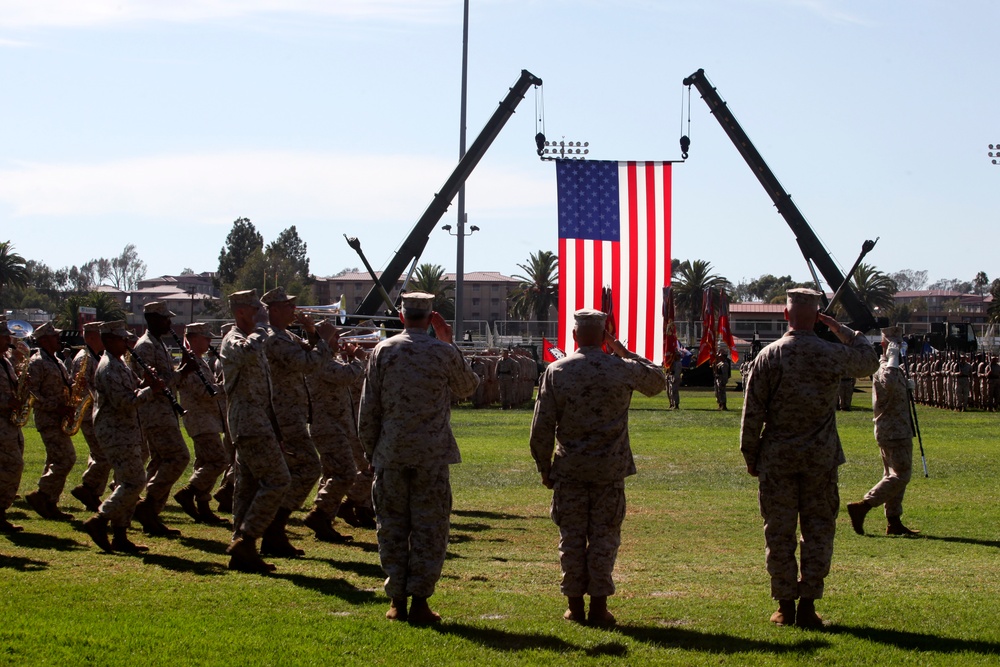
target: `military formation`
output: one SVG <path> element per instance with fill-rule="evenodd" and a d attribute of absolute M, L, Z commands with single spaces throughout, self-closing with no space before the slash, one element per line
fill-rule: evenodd
<path fill-rule="evenodd" d="M 1000 357 L 994 355 L 962 353 L 949 351 L 938 351 L 926 353 L 906 355 L 903 370 L 913 381 L 914 401 L 926 405 L 956 411 L 964 411 L 972 408 L 991 412 L 1000 410 Z"/>
<path fill-rule="evenodd" d="M 21 532 L 6 516 L 22 482 L 25 425 L 31 412 L 46 453 L 42 475 L 24 501 L 44 519 L 69 520 L 60 508 L 67 479 L 77 461 L 72 436 L 81 429 L 88 448 L 86 468 L 70 494 L 93 514 L 81 526 L 103 551 L 137 554 L 150 549 L 129 539 L 134 519 L 149 537 L 173 537 L 181 532 L 160 519 L 170 497 L 196 522 L 231 529 L 227 553 L 231 570 L 267 575 L 278 567 L 264 558 L 299 558 L 305 550 L 290 540 L 286 524 L 297 511 L 318 540 L 337 544 L 351 540 L 334 527 L 338 519 L 376 531 L 390 619 L 426 625 L 441 621 L 428 602 L 442 573 L 448 542 L 452 499 L 449 469 L 462 459 L 450 425 L 451 407 L 461 400 L 508 409 L 529 402 L 538 383 L 529 447 L 543 485 L 553 491 L 550 516 L 558 528 L 562 594 L 567 598 L 566 620 L 607 628 L 617 621 L 608 606 L 626 506 L 625 478 L 637 472 L 629 443 L 628 410 L 634 390 L 650 396 L 668 389 L 672 408 L 679 408 L 679 366 L 667 370 L 629 351 L 607 331 L 605 313 L 584 309 L 575 314 L 576 351 L 548 365 L 539 378 L 534 360 L 525 350 L 490 350 L 466 356 L 454 345 L 451 327 L 432 309 L 433 295 L 413 293 L 402 295 L 402 332 L 378 343 L 371 352 L 341 340 L 337 327 L 296 310 L 295 297 L 278 287 L 259 297 L 254 289 L 228 295 L 233 318 L 215 351 L 212 333 L 204 322 L 186 325 L 182 342 L 173 332 L 173 314 L 161 301 L 145 304 L 146 331 L 138 339 L 122 321 L 90 323 L 83 328 L 84 346 L 65 363 L 60 357 L 60 331 L 48 323 L 35 329 L 33 354 L 0 319 L 0 403 L 10 417 L 0 420 L 0 533 Z M 831 566 L 839 498 L 837 470 L 845 460 L 834 418 L 846 379 L 872 375 L 875 435 L 883 461 L 883 478 L 860 501 L 847 505 L 853 528 L 863 534 L 866 513 L 884 504 L 889 535 L 916 535 L 902 524 L 902 499 L 913 468 L 908 394 L 940 407 L 997 409 L 1000 365 L 995 357 L 934 354 L 905 358 L 898 328 L 883 330 L 882 360 L 863 335 L 818 312 L 820 293 L 799 288 L 787 292 L 788 333 L 741 366 L 745 393 L 739 444 L 749 474 L 757 478 L 772 596 L 779 604 L 771 619 L 776 625 L 822 626 L 815 608 Z M 731 363 L 727 355 L 712 359 L 718 408 L 724 410 Z M 813 332 L 820 320 L 840 342 L 824 341 Z M 179 364 L 166 346 L 168 333 L 182 350 Z M 182 424 L 193 444 L 193 458 L 181 430 Z"/>

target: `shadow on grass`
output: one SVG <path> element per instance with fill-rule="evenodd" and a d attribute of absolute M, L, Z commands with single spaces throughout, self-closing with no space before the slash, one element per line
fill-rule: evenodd
<path fill-rule="evenodd" d="M 227 566 L 223 563 L 211 561 L 197 561 L 180 557 L 146 552 L 142 557 L 144 563 L 157 566 L 167 570 L 192 574 L 200 576 L 216 576 L 224 574 L 228 571 Z"/>
<path fill-rule="evenodd" d="M 500 513 L 488 511 L 472 510 L 452 510 L 453 515 L 471 518 L 488 519 L 501 519 L 506 520 L 523 519 L 527 517 L 519 515 L 504 513 Z"/>
<path fill-rule="evenodd" d="M 188 536 L 182 536 L 177 539 L 182 545 L 208 553 L 222 556 L 226 554 L 226 550 L 228 547 L 228 542 Z"/>
<path fill-rule="evenodd" d="M 11 556 L 0 554 L 0 569 L 7 568 L 23 572 L 45 570 L 48 566 L 48 562 L 24 557 Z"/>
<path fill-rule="evenodd" d="M 7 538 L 14 544 L 20 547 L 60 551 L 62 552 L 85 548 L 88 548 L 88 544 L 79 542 L 73 539 L 54 536 L 42 533 L 28 532 L 26 531 L 7 535 Z"/>
<path fill-rule="evenodd" d="M 433 630 L 444 635 L 453 635 L 498 651 L 511 652 L 526 650 L 544 650 L 560 652 L 584 650 L 582 648 L 557 637 L 549 635 L 512 632 L 498 629 L 473 626 L 457 623 L 444 623 L 446 624 L 432 626 Z"/>
<path fill-rule="evenodd" d="M 723 634 L 707 633 L 674 627 L 638 626 L 620 625 L 613 630 L 640 642 L 662 647 L 667 647 L 700 652 L 718 654 L 745 653 L 749 652 L 768 654 L 805 654 L 830 646 L 829 642 L 821 639 L 811 638 L 788 643 L 770 642 Z"/>
<path fill-rule="evenodd" d="M 378 553 L 378 546 L 377 542 L 368 542 L 360 541 L 356 539 L 343 545 L 347 547 L 359 549 L 367 553 Z"/>
<path fill-rule="evenodd" d="M 345 561 L 323 558 L 318 561 L 325 562 L 335 569 L 343 571 L 353 572 L 359 576 L 381 580 L 385 578 L 385 574 L 380 565 L 371 563 L 366 563 L 355 561 Z"/>
<path fill-rule="evenodd" d="M 456 530 L 472 532 L 480 532 L 492 529 L 493 527 L 488 524 L 476 522 L 466 523 L 451 522 L 450 527 L 452 530 Z"/>
<path fill-rule="evenodd" d="M 318 577 L 297 573 L 286 573 L 279 570 L 269 576 L 273 578 L 286 580 L 296 586 L 314 591 L 321 594 L 339 598 L 353 605 L 361 605 L 372 604 L 385 601 L 385 596 L 373 592 L 357 588 L 343 578 Z"/>
<path fill-rule="evenodd" d="M 984 540 L 971 538 L 948 536 L 936 536 L 923 533 L 915 537 L 918 539 L 935 540 L 948 542 L 1000 548 L 1000 541 L 996 540 Z"/>
<path fill-rule="evenodd" d="M 944 637 L 937 635 L 889 629 L 840 625 L 829 625 L 824 632 L 831 634 L 847 634 L 863 640 L 894 646 L 903 649 L 912 649 L 942 653 L 959 653 L 968 652 L 989 655 L 1000 654 L 1000 643 L 980 640 L 972 640 Z"/>

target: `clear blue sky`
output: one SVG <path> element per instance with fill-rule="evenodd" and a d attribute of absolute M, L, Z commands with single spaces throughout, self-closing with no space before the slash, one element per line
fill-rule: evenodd
<path fill-rule="evenodd" d="M 358 236 L 375 268 L 383 266 L 457 163 L 462 0 L 0 0 L 0 239 L 10 239 L 22 255 L 59 267 L 117 253 L 134 242 L 152 275 L 217 269 L 217 255 L 234 218 L 248 216 L 268 241 L 293 223 L 308 244 L 313 272 L 323 276 L 360 263 L 341 235 Z M 472 0 L 470 28 L 469 137 L 470 143 L 524 67 L 544 79 L 545 127 L 549 139 L 587 140 L 598 159 L 679 159 L 683 77 L 703 67 L 774 171 L 842 267 L 851 265 L 865 238 L 882 237 L 868 260 L 884 270 L 927 269 L 931 278 L 971 278 L 979 269 L 1000 278 L 997 235 L 1000 166 L 990 165 L 986 144 L 1000 142 L 999 4 L 993 0 L 741 0 Z M 733 281 L 773 272 L 804 280 L 808 273 L 790 232 L 697 93 L 692 97 L 691 155 L 674 173 L 673 256 L 704 259 Z M 467 241 L 466 269 L 513 273 L 534 249 L 556 250 L 555 166 L 534 156 L 535 94 L 530 92 L 467 184 L 468 221 L 482 229 Z M 455 238 L 436 230 L 422 259 L 455 270 Z M 441 223 L 454 223 L 454 206 Z"/>

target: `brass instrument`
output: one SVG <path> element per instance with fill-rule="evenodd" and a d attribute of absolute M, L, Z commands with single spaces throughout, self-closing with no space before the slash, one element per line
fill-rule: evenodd
<path fill-rule="evenodd" d="M 74 376 L 71 388 L 65 391 L 65 403 L 73 408 L 73 414 L 63 418 L 61 422 L 61 431 L 67 435 L 74 436 L 79 430 L 87 412 L 92 407 L 93 397 L 89 388 L 89 378 L 88 373 L 92 355 L 88 351 L 84 356 L 80 367 Z"/>
<path fill-rule="evenodd" d="M 15 369 L 17 373 L 18 379 L 14 397 L 18 402 L 20 407 L 11 411 L 9 418 L 10 423 L 21 428 L 27 423 L 34 401 L 34 397 L 30 392 L 28 386 L 28 367 L 30 359 L 29 351 L 19 350 L 23 353 L 21 360 L 17 365 Z M 16 344 L 27 349 L 27 347 L 22 341 L 18 340 Z"/>

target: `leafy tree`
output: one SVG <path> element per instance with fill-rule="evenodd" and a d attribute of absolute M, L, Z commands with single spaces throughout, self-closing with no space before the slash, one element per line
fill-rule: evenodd
<path fill-rule="evenodd" d="M 942 279 L 930 284 L 927 289 L 959 292 L 964 294 L 973 291 L 972 282 L 967 281 L 963 281 L 959 279 Z"/>
<path fill-rule="evenodd" d="M 992 299 L 987 311 L 991 322 L 1000 322 L 1000 279 L 994 279 L 990 286 L 990 292 Z"/>
<path fill-rule="evenodd" d="M 782 303 L 785 299 L 785 294 L 788 289 L 799 287 L 813 287 L 812 283 L 795 282 L 790 275 L 780 276 L 775 276 L 771 274 L 764 274 L 749 282 L 741 282 L 733 291 L 732 297 L 734 301 L 748 301 L 768 303 Z"/>
<path fill-rule="evenodd" d="M 238 218 L 227 236 L 225 246 L 220 250 L 218 278 L 221 284 L 231 284 L 236 282 L 237 275 L 255 251 L 260 251 L 263 247 L 263 238 L 248 218 Z"/>
<path fill-rule="evenodd" d="M 300 238 L 294 225 L 280 233 L 274 242 L 268 244 L 265 250 L 265 254 L 273 263 L 285 262 L 291 267 L 299 281 L 305 284 L 311 283 L 309 260 L 307 256 L 307 244 Z"/>
<path fill-rule="evenodd" d="M 972 281 L 975 292 L 982 297 L 986 288 L 990 283 L 987 274 L 983 271 L 979 271 Z"/>
<path fill-rule="evenodd" d="M 527 320 L 531 318 L 537 321 L 548 321 L 550 308 L 558 306 L 559 287 L 558 282 L 558 258 L 553 252 L 540 250 L 536 253 L 531 253 L 527 263 L 517 265 L 524 273 L 514 275 L 520 282 L 511 295 L 512 301 L 512 315 Z"/>
<path fill-rule="evenodd" d="M 0 242 L 0 290 L 7 286 L 26 287 L 28 284 L 29 274 L 26 268 L 26 263 L 23 257 L 14 252 L 14 246 L 8 241 Z"/>
<path fill-rule="evenodd" d="M 928 274 L 927 270 L 920 270 L 905 269 L 889 274 L 889 277 L 893 279 L 897 286 L 899 291 L 916 291 L 923 290 L 927 284 Z"/>
<path fill-rule="evenodd" d="M 123 291 L 130 291 L 136 289 L 137 285 L 146 275 L 147 265 L 140 259 L 135 244 L 127 244 L 119 256 L 109 260 L 109 278 L 112 286 Z M 94 260 L 94 267 L 95 273 L 102 260 Z"/>
<path fill-rule="evenodd" d="M 281 285 L 288 294 L 297 296 L 297 305 L 311 305 L 313 302 L 311 289 L 303 283 L 291 261 L 278 255 L 270 256 L 266 255 L 262 248 L 258 248 L 247 257 L 233 282 L 223 284 L 223 293 L 228 294 L 238 290 L 257 289 L 260 294 Z"/>
<path fill-rule="evenodd" d="M 181 272 L 180 275 L 183 276 L 188 276 L 195 275 L 195 271 L 189 267 L 185 267 Z"/>
<path fill-rule="evenodd" d="M 446 319 L 454 318 L 455 308 L 454 297 L 449 294 L 454 288 L 453 284 L 445 280 L 444 269 L 440 265 L 425 263 L 418 266 L 410 283 L 410 290 L 415 291 L 426 292 L 435 296 L 434 303 L 434 309 Z"/>
<path fill-rule="evenodd" d="M 672 281 L 674 289 L 676 307 L 689 315 L 689 342 L 694 330 L 694 324 L 696 317 L 700 317 L 703 303 L 703 294 L 705 289 L 710 287 L 724 290 L 728 293 L 733 288 L 726 278 L 713 274 L 711 264 L 703 260 L 684 260 L 679 266 L 677 278 Z"/>

